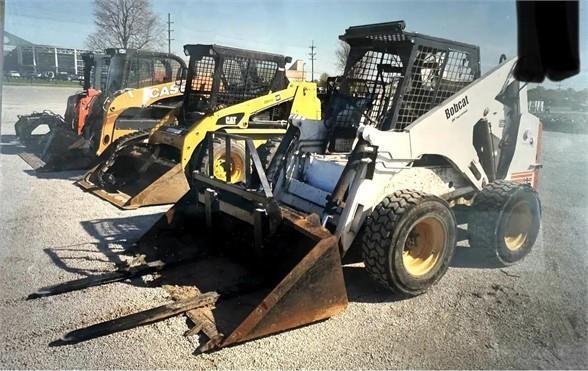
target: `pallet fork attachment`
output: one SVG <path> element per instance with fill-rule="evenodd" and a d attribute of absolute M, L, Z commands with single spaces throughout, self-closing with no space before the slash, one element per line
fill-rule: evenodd
<path fill-rule="evenodd" d="M 191 298 L 174 302 L 143 311 L 128 315 L 70 332 L 60 339 L 50 343 L 50 346 L 54 346 L 74 344 L 87 340 L 130 329 L 135 327 L 154 323 L 188 311 L 214 305 L 218 298 L 218 294 L 214 292 L 210 292 Z"/>

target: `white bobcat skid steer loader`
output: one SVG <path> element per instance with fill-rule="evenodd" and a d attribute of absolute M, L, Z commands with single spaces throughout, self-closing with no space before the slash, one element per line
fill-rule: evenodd
<path fill-rule="evenodd" d="M 469 225 L 471 245 L 495 249 L 497 259 L 508 265 L 527 255 L 539 230 L 539 200 L 531 185 L 516 182 L 535 179 L 540 122 L 526 112 L 526 90 L 511 76 L 515 61 L 504 62 L 480 78 L 478 47 L 404 31 L 404 21 L 351 27 L 340 38 L 351 46 L 344 75 L 331 81 L 323 120 L 293 120 L 268 165 L 263 164 L 251 138 L 220 132 L 208 132 L 205 141 L 193 158 L 192 169 L 211 167 L 214 156 L 214 140 L 220 136 L 229 148 L 233 140 L 246 144 L 245 181 L 231 183 L 194 169 L 189 193 L 137 242 L 139 247 L 156 246 L 159 251 L 189 246 L 199 261 L 191 265 L 191 283 L 204 293 L 195 299 L 149 313 L 149 320 L 186 309 L 183 305 L 207 307 L 207 327 L 198 323 L 192 333 L 202 330 L 209 339 L 199 350 L 208 351 L 329 318 L 345 309 L 347 298 L 340 258 L 359 248 L 368 271 L 377 283 L 408 296 L 423 293 L 444 275 L 456 246 L 456 222 L 452 205 L 468 205 L 472 211 Z M 128 328 L 128 317 L 123 324 L 110 321 L 71 332 L 63 339 L 72 343 Z M 39 293 L 47 296 L 62 289 L 55 288 Z M 140 312 L 139 324 L 148 323 Z"/>
<path fill-rule="evenodd" d="M 322 121 L 306 120 L 293 121 L 267 168 L 262 166 L 249 139 L 223 134 L 228 144 L 231 140 L 247 142 L 253 167 L 252 182 L 230 184 L 194 171 L 191 194 L 206 224 L 198 226 L 185 217 L 180 224 L 198 234 L 213 233 L 228 236 L 235 224 L 249 225 L 251 255 L 263 257 L 292 253 L 296 247 L 322 230 L 321 239 L 294 254 L 301 257 L 326 252 L 336 252 L 342 258 L 356 248 L 361 250 L 366 269 L 377 283 L 403 294 L 414 295 L 423 293 L 444 275 L 453 256 L 456 243 L 456 220 L 452 206 L 467 205 L 471 210 L 469 223 L 470 245 L 494 249 L 499 262 L 510 264 L 524 258 L 534 243 L 540 226 L 540 204 L 535 190 L 540 127 L 539 119 L 527 113 L 526 90 L 512 75 L 515 60 L 505 61 L 480 78 L 479 47 L 404 31 L 404 21 L 348 28 L 340 38 L 351 46 L 343 77 L 332 79 Z M 307 288 L 309 295 L 316 294 L 313 287 L 328 287 L 333 298 L 320 291 L 323 308 L 308 314 L 300 297 L 279 299 L 298 309 L 296 319 L 311 322 L 325 318 L 344 309 L 341 282 L 332 279 L 341 276 L 341 268 L 317 262 L 304 268 L 314 276 L 313 286 Z M 150 234 L 174 223 L 170 214 Z M 276 332 L 302 323 L 276 323 Z M 209 142 L 219 134 L 208 133 Z M 195 161 L 206 158 L 202 153 Z"/>
<path fill-rule="evenodd" d="M 504 61 L 480 78 L 479 47 L 404 31 L 404 21 L 348 28 L 341 39 L 351 45 L 344 76 L 332 81 L 324 121 L 302 120 L 293 123 L 279 146 L 271 163 L 266 169 L 254 166 L 259 184 L 228 184 L 194 172 L 194 191 L 211 227 L 222 225 L 224 219 L 236 218 L 253 226 L 255 252 L 272 253 L 280 244 L 274 243 L 284 222 L 294 216 L 314 226 L 318 220 L 328 235 L 335 235 L 341 257 L 353 247 L 361 249 L 366 268 L 377 282 L 395 291 L 410 295 L 423 293 L 444 275 L 453 256 L 456 243 L 456 220 L 452 207 L 459 204 L 469 207 L 469 245 L 494 249 L 498 263 L 512 264 L 528 254 L 536 239 L 540 224 L 540 204 L 536 191 L 541 123 L 527 111 L 526 87 L 512 77 L 516 60 Z"/>

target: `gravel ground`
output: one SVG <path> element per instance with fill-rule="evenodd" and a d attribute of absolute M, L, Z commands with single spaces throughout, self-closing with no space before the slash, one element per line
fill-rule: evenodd
<path fill-rule="evenodd" d="M 505 269 L 490 268 L 480 251 L 459 248 L 451 268 L 441 282 L 428 293 L 413 299 L 403 300 L 375 287 L 361 267 L 345 267 L 345 273 L 350 301 L 347 311 L 327 321 L 205 355 L 192 356 L 196 345 L 181 335 L 186 329 L 185 319 L 180 317 L 71 346 L 47 347 L 49 343 L 72 329 L 168 301 L 164 289 L 147 287 L 137 282 L 119 283 L 32 301 L 23 298 L 40 287 L 112 269 L 126 243 L 141 235 L 165 208 L 147 208 L 136 211 L 122 211 L 78 189 L 71 182 L 82 174 L 75 172 L 35 175 L 16 154 L 13 138 L 16 115 L 49 108 L 61 113 L 71 89 L 5 86 L 3 93 L 0 169 L 0 368 L 374 368 L 588 368 L 587 329 L 587 261 L 586 238 L 588 234 L 585 189 L 588 180 L 586 154 L 588 136 L 548 132 L 544 134 L 544 165 L 540 191 L 543 207 L 543 227 L 534 251 L 522 264 Z"/>

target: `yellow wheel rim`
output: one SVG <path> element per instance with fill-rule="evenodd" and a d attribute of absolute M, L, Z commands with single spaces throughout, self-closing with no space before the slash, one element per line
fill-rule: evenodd
<path fill-rule="evenodd" d="M 235 154 L 231 154 L 231 164 L 230 179 L 230 183 L 235 183 L 241 181 L 244 174 L 244 163 L 243 159 L 239 156 Z M 213 174 L 215 178 L 225 181 L 227 181 L 226 170 L 225 171 L 226 162 L 226 158 L 225 154 L 220 154 L 214 159 L 213 170 Z"/>
<path fill-rule="evenodd" d="M 504 239 L 506 247 L 511 251 L 515 251 L 521 248 L 525 243 L 527 241 L 529 232 L 531 228 L 533 219 L 531 209 L 526 201 L 520 201 L 514 205 L 505 226 Z"/>
<path fill-rule="evenodd" d="M 446 233 L 445 229 L 440 221 L 432 217 L 428 217 L 417 221 L 410 231 L 406 240 L 403 252 L 403 264 L 407 272 L 411 275 L 416 277 L 425 275 L 431 271 L 437 263 L 443 250 L 446 238 Z"/>

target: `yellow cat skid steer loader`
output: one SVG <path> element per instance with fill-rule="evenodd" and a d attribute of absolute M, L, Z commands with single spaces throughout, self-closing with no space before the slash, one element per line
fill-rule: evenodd
<path fill-rule="evenodd" d="M 207 133 L 207 143 L 220 136 L 228 143 L 245 142 L 254 167 L 250 181 L 231 183 L 200 172 L 201 163 L 213 158 L 214 147 L 204 145 L 195 160 L 191 192 L 139 241 L 140 247 L 154 246 L 161 252 L 189 247 L 195 259 L 185 266 L 184 285 L 195 286 L 193 295 L 164 306 L 70 332 L 55 344 L 70 344 L 186 312 L 195 327 L 186 334 L 205 333 L 200 351 L 213 350 L 325 319 L 342 311 L 348 305 L 340 259 L 359 249 L 367 270 L 377 284 L 407 295 L 419 295 L 439 281 L 449 266 L 456 244 L 456 221 L 452 206 L 459 205 L 469 208 L 470 245 L 493 250 L 498 261 L 509 265 L 527 256 L 539 232 L 540 208 L 537 193 L 522 174 L 529 174 L 531 181 L 536 175 L 541 122 L 527 112 L 526 87 L 512 77 L 515 60 L 505 61 L 480 77 L 479 47 L 405 31 L 403 21 L 348 28 L 340 38 L 351 46 L 343 77 L 332 80 L 323 120 L 293 120 L 270 163 L 264 167 L 250 138 L 217 132 Z M 82 285 L 72 283 L 43 290 L 36 295 L 49 295 L 105 282 Z M 148 271 L 153 261 L 132 271 Z"/>
<path fill-rule="evenodd" d="M 84 57 L 85 67 L 84 91 L 69 97 L 64 118 L 51 112 L 21 116 L 15 126 L 16 134 L 28 149 L 20 155 L 34 170 L 51 171 L 82 169 L 90 167 L 114 140 L 134 132 L 149 130 L 181 100 L 182 95 L 175 83 L 176 74 L 186 66 L 182 59 L 170 54 L 128 49 L 107 49 L 104 54 L 91 54 Z M 42 126 L 48 126 L 50 132 L 38 135 L 34 133 Z"/>
<path fill-rule="evenodd" d="M 249 136 L 257 146 L 272 138 L 279 138 L 285 131 L 289 115 L 320 119 L 320 102 L 317 97 L 316 84 L 303 82 L 289 83 L 285 76 L 285 65 L 291 58 L 279 55 L 215 45 L 186 45 L 184 51 L 190 58 L 182 104 L 162 119 L 157 130 L 151 134 L 141 133 L 123 138 L 115 144 L 115 150 L 107 155 L 76 184 L 123 209 L 131 209 L 143 206 L 176 203 L 189 189 L 186 176 L 194 152 L 208 131 L 219 131 Z M 247 149 L 240 143 L 235 143 L 228 149 L 221 140 L 214 142 L 216 156 L 210 174 L 225 178 L 225 170 L 230 166 L 229 177 L 232 182 L 243 181 L 245 174 Z M 275 140 L 264 146 L 267 159 L 278 144 Z"/>

